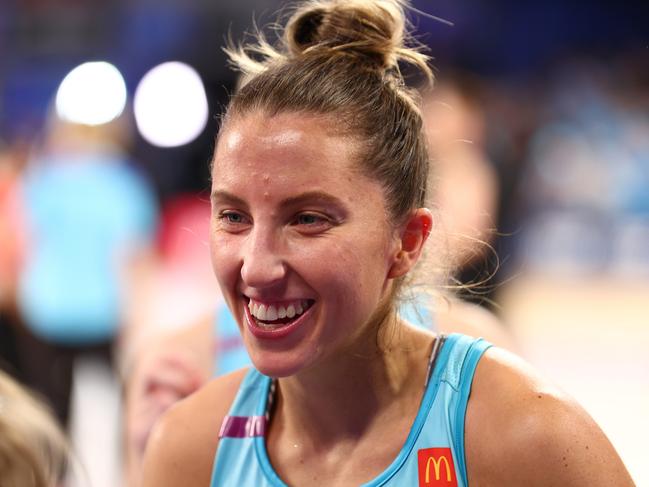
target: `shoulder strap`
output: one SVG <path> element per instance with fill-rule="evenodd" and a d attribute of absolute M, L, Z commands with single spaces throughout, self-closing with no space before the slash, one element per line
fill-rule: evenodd
<path fill-rule="evenodd" d="M 244 378 L 228 415 L 224 417 L 219 434 L 220 438 L 228 437 L 233 438 L 240 438 L 260 436 L 264 436 L 268 419 L 265 410 L 271 388 L 272 380 L 260 373 L 252 367 Z"/>
<path fill-rule="evenodd" d="M 434 371 L 438 356 L 446 340 L 446 335 L 441 333 L 435 338 L 435 339 L 430 357 L 428 363 L 425 383 L 423 388 L 427 388 Z"/>
<path fill-rule="evenodd" d="M 459 334 L 452 334 L 447 338 L 454 343 L 450 350 L 447 364 L 442 376 L 441 380 L 449 385 L 455 392 L 450 398 L 449 410 L 455 455 L 461 475 L 467 478 L 465 455 L 464 456 L 465 446 L 464 442 L 465 434 L 465 417 L 474 375 L 479 361 L 486 350 L 493 345 L 481 338 L 477 339 Z"/>

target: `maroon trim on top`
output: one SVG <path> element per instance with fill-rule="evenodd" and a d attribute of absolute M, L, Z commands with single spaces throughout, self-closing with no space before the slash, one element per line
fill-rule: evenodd
<path fill-rule="evenodd" d="M 219 434 L 219 438 L 246 438 L 251 437 L 264 436 L 266 427 L 266 418 L 263 416 L 231 416 L 229 415 L 224 417 Z"/>

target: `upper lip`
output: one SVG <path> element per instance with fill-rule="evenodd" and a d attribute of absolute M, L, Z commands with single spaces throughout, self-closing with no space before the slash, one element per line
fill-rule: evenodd
<path fill-rule="evenodd" d="M 296 297 L 292 298 L 282 297 L 271 297 L 273 298 L 265 297 L 260 297 L 250 296 L 243 293 L 243 297 L 248 301 L 253 300 L 255 303 L 269 305 L 273 305 L 285 303 L 291 303 L 297 301 L 313 301 L 315 300 L 310 298 L 304 297 Z"/>

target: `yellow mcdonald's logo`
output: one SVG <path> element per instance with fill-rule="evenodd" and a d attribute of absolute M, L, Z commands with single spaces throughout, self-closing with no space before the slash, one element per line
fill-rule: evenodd
<path fill-rule="evenodd" d="M 452 478 L 451 475 L 451 471 L 448 459 L 444 454 L 438 458 L 431 456 L 427 459 L 425 471 L 425 482 L 428 483 L 430 482 L 430 466 L 432 461 L 435 476 L 435 480 L 438 481 L 441 479 L 440 474 L 442 462 L 444 462 L 446 477 L 447 482 L 451 482 Z"/>
<path fill-rule="evenodd" d="M 418 450 L 418 487 L 458 487 L 458 484 L 454 467 L 453 454 L 451 448 L 447 447 L 432 447 Z"/>

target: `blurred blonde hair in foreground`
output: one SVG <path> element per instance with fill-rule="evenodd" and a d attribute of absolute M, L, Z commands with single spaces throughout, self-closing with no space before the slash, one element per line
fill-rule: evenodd
<path fill-rule="evenodd" d="M 48 409 L 35 397 L 0 369 L 0 487 L 51 487 L 59 484 L 71 457 L 67 441 Z"/>

